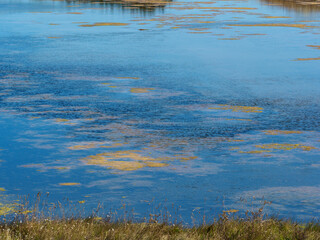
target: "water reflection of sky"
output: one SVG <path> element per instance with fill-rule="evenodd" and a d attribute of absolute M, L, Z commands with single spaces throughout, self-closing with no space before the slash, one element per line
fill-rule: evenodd
<path fill-rule="evenodd" d="M 314 21 L 314 15 L 292 15 L 280 8 L 271 8 L 252 1 L 244 2 L 231 1 L 215 3 L 187 2 L 173 2 L 147 15 L 106 4 L 103 9 L 89 8 L 87 3 L 73 4 L 57 1 L 2 1 L 0 10 L 3 14 L 0 26 L 0 116 L 0 181 L 6 195 L 10 196 L 48 192 L 57 200 L 67 196 L 76 201 L 85 200 L 89 208 L 101 201 L 109 206 L 118 206 L 120 201 L 126 202 L 143 214 L 146 201 L 166 202 L 182 206 L 182 214 L 186 219 L 194 208 L 218 211 L 229 207 L 245 209 L 238 201 L 240 197 L 266 199 L 274 202 L 269 211 L 299 218 L 308 217 L 320 209 L 317 202 L 319 159 L 319 77 L 318 23 Z"/>

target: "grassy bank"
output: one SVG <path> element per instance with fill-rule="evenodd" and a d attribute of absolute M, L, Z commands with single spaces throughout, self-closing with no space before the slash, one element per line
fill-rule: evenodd
<path fill-rule="evenodd" d="M 36 199 L 32 204 L 27 198 L 22 198 L 18 203 L 10 204 L 0 204 L 0 240 L 65 240 L 80 240 L 88 239 L 92 240 L 123 239 L 135 240 L 150 239 L 221 239 L 225 240 L 238 239 L 248 240 L 283 239 L 311 239 L 320 240 L 320 222 L 299 223 L 265 215 L 265 207 L 273 203 L 264 200 L 259 207 L 243 213 L 234 209 L 225 210 L 220 215 L 210 216 L 199 210 L 197 214 L 198 221 L 193 213 L 191 217 L 194 221 L 191 225 L 186 225 L 179 217 L 179 208 L 172 206 L 171 210 L 162 204 L 158 204 L 146 209 L 145 217 L 136 218 L 133 209 L 131 212 L 124 203 L 121 208 L 107 211 L 100 204 L 91 211 L 91 218 L 84 211 L 82 202 L 73 203 L 67 199 L 65 202 L 49 203 L 49 194 L 42 198 L 39 192 Z"/>
<path fill-rule="evenodd" d="M 2 224 L 0 228 L 0 239 L 72 239 L 76 240 L 85 239 L 135 239 L 139 240 L 144 239 L 259 239 L 263 240 L 268 239 L 320 239 L 320 224 L 313 224 L 301 225 L 288 221 L 274 220 L 276 219 L 261 220 L 221 219 L 211 225 L 200 226 L 191 228 L 185 228 L 181 226 L 177 226 L 155 223 L 110 223 L 105 221 L 94 219 L 74 219 L 72 220 L 36 221 L 30 221 L 23 223 L 17 222 L 9 224 Z"/>

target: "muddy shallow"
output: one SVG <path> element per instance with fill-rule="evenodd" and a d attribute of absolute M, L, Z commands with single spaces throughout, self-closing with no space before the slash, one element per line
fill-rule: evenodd
<path fill-rule="evenodd" d="M 188 223 L 193 209 L 216 213 L 229 209 L 237 209 L 243 212 L 264 199 L 274 202 L 267 208 L 268 213 L 299 219 L 311 219 L 319 214 L 320 181 L 320 104 L 320 60 L 320 11 L 297 11 L 259 1 L 173 2 L 153 2 L 151 6 L 133 2 L 93 3 L 25 0 L 5 1 L 0 2 L 0 160 L 0 202 L 12 202 L 21 195 L 50 192 L 52 202 L 68 197 L 74 202 L 80 201 L 89 210 L 100 201 L 108 207 L 119 207 L 125 202 L 141 216 L 145 213 L 146 202 L 173 204 L 181 207 L 180 214 Z"/>

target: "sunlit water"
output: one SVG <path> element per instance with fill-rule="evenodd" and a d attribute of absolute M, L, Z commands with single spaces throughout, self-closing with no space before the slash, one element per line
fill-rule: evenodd
<path fill-rule="evenodd" d="M 158 3 L 145 7 L 133 2 L 129 4 L 113 3 L 108 4 L 55 1 L 15 0 L 1 0 L 0 5 L 0 191 L 2 202 L 14 201 L 19 196 L 50 192 L 52 202 L 66 198 L 84 205 L 89 211 L 100 202 L 107 208 L 120 208 L 123 203 L 134 209 L 138 216 L 144 216 L 149 202 L 181 206 L 180 214 L 185 222 L 191 222 L 190 217 L 195 210 L 217 214 L 224 210 L 235 209 L 242 213 L 253 205 L 259 206 L 263 198 L 273 203 L 267 208 L 268 213 L 298 219 L 311 219 L 319 215 L 320 181 L 320 67 L 320 10 L 313 8 L 280 7 L 275 3 L 252 1 L 180 2 Z"/>

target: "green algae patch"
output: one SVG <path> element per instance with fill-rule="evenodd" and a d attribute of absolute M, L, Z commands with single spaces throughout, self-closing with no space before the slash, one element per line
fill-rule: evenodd
<path fill-rule="evenodd" d="M 266 149 L 273 150 L 290 150 L 299 149 L 304 151 L 308 151 L 317 149 L 316 147 L 303 145 L 301 144 L 286 144 L 288 143 L 282 144 L 276 143 L 273 143 L 269 144 L 255 145 L 256 148 Z"/>
<path fill-rule="evenodd" d="M 261 113 L 263 110 L 263 108 L 259 107 L 246 106 L 242 106 L 224 105 L 219 105 L 216 107 L 209 107 L 209 109 L 224 110 L 232 110 L 234 112 L 254 113 Z"/>
<path fill-rule="evenodd" d="M 83 27 L 89 27 L 104 26 L 126 26 L 130 24 L 128 23 L 124 23 L 108 22 L 96 22 L 98 23 L 90 24 L 83 24 L 78 26 Z"/>

